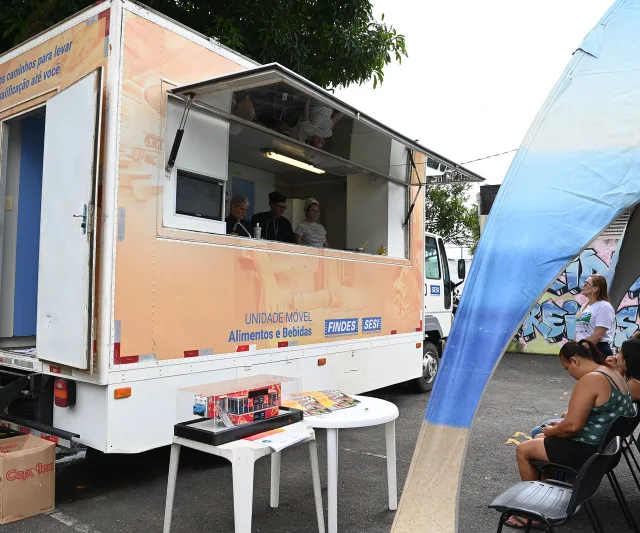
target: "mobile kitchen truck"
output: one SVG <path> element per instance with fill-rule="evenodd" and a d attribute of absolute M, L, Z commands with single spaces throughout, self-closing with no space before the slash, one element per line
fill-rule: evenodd
<path fill-rule="evenodd" d="M 72 439 L 103 452 L 137 452 L 168 444 L 176 418 L 176 391 L 180 388 L 263 373 L 297 376 L 305 389 L 337 387 L 353 394 L 415 379 L 420 388 L 428 387 L 423 354 L 426 337 L 438 344 L 450 327 L 450 284 L 442 240 L 427 236 L 427 275 L 425 279 L 424 184 L 451 181 L 482 181 L 480 177 L 398 134 L 279 65 L 260 66 L 213 41 L 138 4 L 115 0 L 97 4 L 0 56 L 1 191 L 0 232 L 0 423 L 44 436 L 67 447 Z M 316 249 L 291 243 L 226 235 L 227 197 L 240 193 L 250 198 L 250 213 L 268 210 L 268 193 L 276 189 L 290 198 L 292 218 L 303 198 L 317 198 L 331 248 Z M 328 112 L 336 123 L 318 139 L 305 138 L 301 122 Z M 379 245 L 386 247 L 386 255 L 377 255 Z"/>

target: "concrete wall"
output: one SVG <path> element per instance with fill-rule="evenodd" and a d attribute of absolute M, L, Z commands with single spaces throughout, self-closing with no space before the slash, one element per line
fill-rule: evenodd
<path fill-rule="evenodd" d="M 250 206 L 246 218 L 250 219 L 253 214 L 270 210 L 268 196 L 275 188 L 275 183 L 276 179 L 275 174 L 259 169 L 230 161 L 229 164 L 229 176 L 227 186 L 227 192 L 230 199 L 233 194 L 245 194 L 250 199 Z"/>
<path fill-rule="evenodd" d="M 381 245 L 388 246 L 388 181 L 383 179 L 374 180 L 368 175 L 350 175 L 347 179 L 347 233 L 346 242 L 347 248 L 354 249 L 362 246 L 364 242 L 368 242 L 366 251 L 376 253 Z"/>

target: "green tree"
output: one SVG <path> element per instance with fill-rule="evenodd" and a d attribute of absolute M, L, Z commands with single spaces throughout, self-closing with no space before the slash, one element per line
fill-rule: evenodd
<path fill-rule="evenodd" d="M 425 227 L 426 231 L 440 235 L 448 243 L 469 247 L 474 254 L 480 235 L 480 229 L 477 205 L 467 206 L 471 186 L 466 184 L 433 185 L 427 188 L 425 200 Z"/>
<path fill-rule="evenodd" d="M 374 18 L 370 0 L 145 0 L 148 6 L 204 34 L 215 38 L 225 45 L 261 63 L 278 62 L 323 87 L 329 89 L 354 83 L 361 84 L 373 78 L 374 86 L 383 81 L 383 68 L 395 58 L 398 62 L 406 55 L 405 38 L 391 26 Z M 0 0 L 0 49 L 1 53 L 86 7 L 94 4 L 95 0 Z"/>

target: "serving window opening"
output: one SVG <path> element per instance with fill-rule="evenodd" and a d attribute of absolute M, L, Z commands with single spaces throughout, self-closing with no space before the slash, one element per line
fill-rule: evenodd
<path fill-rule="evenodd" d="M 410 181 L 438 172 L 423 165 L 419 170 L 412 164 L 411 155 L 415 150 L 405 139 L 345 105 L 332 96 L 278 65 L 269 65 L 256 69 L 170 90 L 169 107 L 174 106 L 173 117 L 167 116 L 167 152 L 173 143 L 181 143 L 175 167 L 186 169 L 200 159 L 200 169 L 225 182 L 224 228 L 221 224 L 214 232 L 230 234 L 242 238 L 265 238 L 293 245 L 387 255 L 396 258 L 408 258 L 410 222 L 407 215 L 415 195 Z M 182 140 L 176 134 L 187 103 L 190 109 Z M 193 135 L 208 120 L 217 130 L 206 135 Z M 444 162 L 432 158 L 440 171 Z"/>

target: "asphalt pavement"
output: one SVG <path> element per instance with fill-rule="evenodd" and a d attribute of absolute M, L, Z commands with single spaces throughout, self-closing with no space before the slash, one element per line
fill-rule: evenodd
<path fill-rule="evenodd" d="M 573 382 L 553 356 L 505 355 L 487 389 L 472 429 L 462 483 L 459 516 L 459 533 L 494 533 L 499 514 L 486 507 L 492 498 L 519 480 L 515 459 L 516 442 L 525 438 L 517 432 L 527 433 L 541 421 L 565 411 Z M 168 447 L 137 455 L 106 456 L 90 453 L 83 459 L 58 465 L 56 507 L 53 512 L 3 526 L 2 533 L 81 533 L 162 532 L 169 453 Z M 389 533 L 394 515 L 387 507 L 384 428 L 380 427 L 340 432 L 338 513 L 339 531 L 343 533 Z M 172 528 L 173 533 L 233 532 L 233 508 L 230 464 L 224 460 L 189 450 L 182 450 Z M 253 514 L 253 532 L 299 533 L 317 530 L 307 446 L 295 446 L 282 453 L 280 508 L 272 510 L 269 505 L 269 458 L 263 458 L 256 463 Z M 394 402 L 401 412 L 396 427 L 398 486 L 402 489 L 410 464 L 415 443 L 429 395 L 414 395 L 406 387 L 398 386 L 376 391 L 370 395 Z M 608 532 L 620 532 L 628 530 L 606 479 L 593 503 Z M 618 476 L 637 521 L 640 522 L 639 494 L 625 465 L 618 466 Z M 318 429 L 317 436 L 326 520 L 326 433 Z M 581 533 L 592 529 L 583 513 L 559 530 L 568 533 Z"/>

